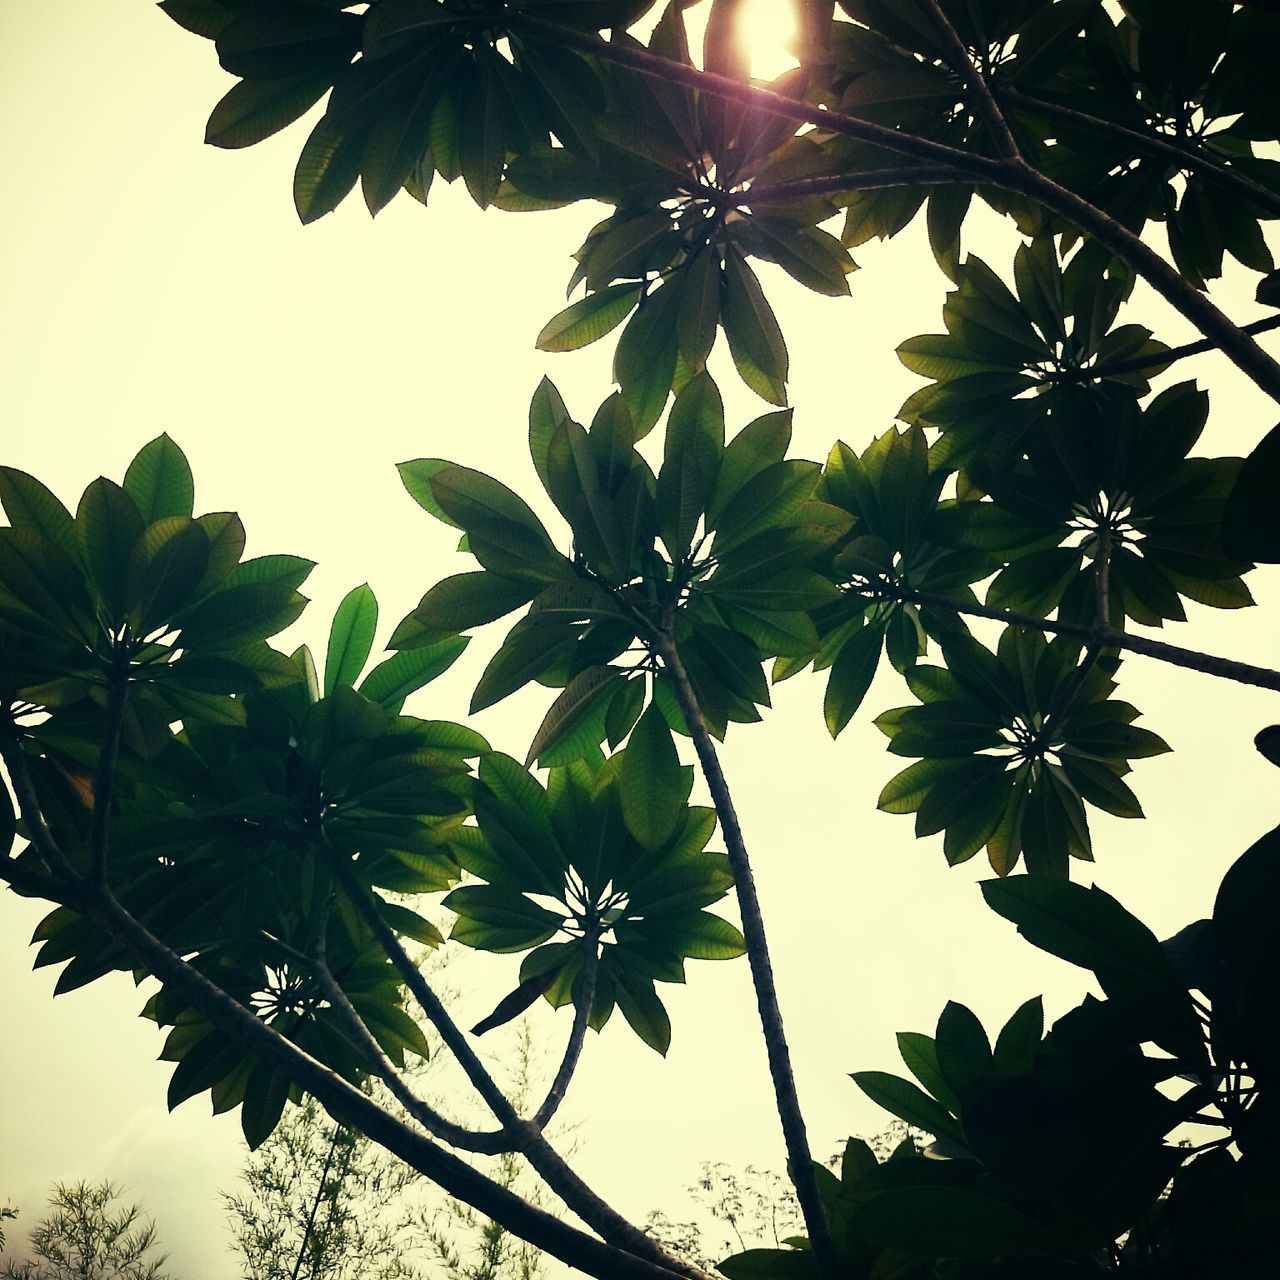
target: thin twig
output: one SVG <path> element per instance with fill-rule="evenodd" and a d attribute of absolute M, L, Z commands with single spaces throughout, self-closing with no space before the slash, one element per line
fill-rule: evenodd
<path fill-rule="evenodd" d="M 581 989 L 577 994 L 574 1021 L 561 1063 L 543 1102 L 536 1112 L 532 1123 L 539 1131 L 543 1130 L 553 1117 L 563 1101 L 581 1056 L 595 993 L 598 967 L 597 939 L 593 936 L 586 938 L 586 956 L 581 973 Z"/>
<path fill-rule="evenodd" d="M 1001 155 L 1010 160 L 1021 160 L 1021 152 L 1000 107 L 992 93 L 990 85 L 981 68 L 971 59 L 969 50 L 948 18 L 937 0 L 924 0 L 924 6 L 949 55 L 948 63 L 965 84 L 972 96 L 976 115 L 982 120 Z"/>
<path fill-rule="evenodd" d="M 942 594 L 903 587 L 896 591 L 896 598 L 906 602 L 944 609 L 961 614 L 1072 637 L 1152 657 L 1170 664 L 1248 685 L 1280 691 L 1280 671 L 1219 657 L 1127 632 L 1113 626 L 1094 626 L 1046 619 L 1032 614 L 959 601 Z"/>
<path fill-rule="evenodd" d="M 1165 157 L 1182 169 L 1199 173 L 1228 187 L 1236 189 L 1240 194 L 1264 207 L 1273 216 L 1280 216 L 1280 195 L 1231 167 L 1223 165 L 1197 150 L 1189 148 L 1162 135 L 1145 133 L 1073 108 L 1034 97 L 1015 88 L 997 88 L 997 96 L 1012 104 L 1075 124 L 1090 131 L 1128 143 L 1132 147 Z"/>
<path fill-rule="evenodd" d="M 841 1266 L 832 1240 L 816 1178 L 776 990 L 758 895 L 742 832 L 724 774 L 686 670 L 669 630 L 656 630 L 654 644 L 673 685 L 713 800 L 730 862 L 771 1077 L 787 1153 L 789 1167 L 820 1276 L 833 1280 L 841 1274 Z"/>
<path fill-rule="evenodd" d="M 1155 368 L 1163 368 L 1181 359 L 1210 352 L 1217 349 L 1216 344 L 1207 339 L 1201 339 L 1162 352 L 1053 372 L 1045 380 L 1054 385 L 1080 383 Z M 1280 313 L 1239 326 L 1242 333 L 1254 336 L 1280 328 Z"/>

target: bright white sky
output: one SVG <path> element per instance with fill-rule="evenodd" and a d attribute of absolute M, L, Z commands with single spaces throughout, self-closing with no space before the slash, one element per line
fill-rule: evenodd
<path fill-rule="evenodd" d="M 357 196 L 313 228 L 298 226 L 288 184 L 305 126 L 241 154 L 202 147 L 203 119 L 229 83 L 206 45 L 139 0 L 66 0 L 0 8 L 0 148 L 8 195 L 1 209 L 4 461 L 40 475 L 70 504 L 97 474 L 119 477 L 140 445 L 167 429 L 193 461 L 199 510 L 239 509 L 249 530 L 250 552 L 291 551 L 320 561 L 308 589 L 315 602 L 294 633 L 321 645 L 331 611 L 348 587 L 368 579 L 383 605 L 382 638 L 434 580 L 462 569 L 447 534 L 403 494 L 393 464 L 435 454 L 490 471 L 535 500 L 536 483 L 523 446 L 528 398 L 545 371 L 581 419 L 608 393 L 611 343 L 565 357 L 539 356 L 532 339 L 562 299 L 572 252 L 598 212 L 480 216 L 462 191 L 441 188 L 427 211 L 402 197 L 371 224 Z M 980 903 L 981 860 L 948 872 L 937 839 L 915 844 L 909 819 L 876 813 L 876 793 L 897 768 L 870 716 L 911 699 L 900 682 L 886 676 L 836 745 L 821 726 L 822 682 L 802 677 L 782 687 L 765 725 L 733 729 L 724 756 L 758 874 L 787 1024 L 816 1153 L 886 1123 L 846 1078 L 851 1069 L 899 1069 L 893 1032 L 931 1029 L 948 997 L 970 1003 L 993 1032 L 1023 999 L 1043 991 L 1052 1018 L 1080 998 L 1083 976 L 1027 947 Z M 234 1274 L 217 1203 L 242 1161 L 236 1118 L 209 1118 L 204 1096 L 167 1117 L 157 1032 L 134 1016 L 143 1001 L 125 977 L 52 1001 L 50 972 L 31 973 L 26 941 L 43 911 L 4 892 L 0 903 L 0 1188 L 31 1223 L 51 1181 L 115 1176 L 154 1212 L 181 1280 L 226 1280 Z M 568 1110 L 581 1121 L 583 1173 L 627 1214 L 682 1213 L 683 1190 L 705 1158 L 782 1167 L 745 963 L 691 965 L 688 988 L 664 988 L 676 1030 L 666 1063 L 613 1024 L 591 1046 Z M 1123 672 L 1124 692 L 1177 751 L 1139 766 L 1133 779 L 1150 821 L 1130 824 L 1093 814 L 1098 880 L 1165 936 L 1206 911 L 1225 865 L 1274 822 L 1275 775 L 1250 748 L 1253 732 L 1278 717 L 1270 695 L 1135 659 Z M 861 249 L 852 302 L 814 298 L 784 278 L 767 278 L 791 346 L 797 453 L 820 459 L 837 436 L 860 449 L 886 428 L 916 380 L 899 367 L 891 348 L 907 336 L 937 330 L 945 285 L 915 229 L 887 247 Z M 1189 367 L 1216 390 L 1206 450 L 1242 453 L 1275 421 L 1274 409 L 1216 358 Z M 1275 627 L 1259 609 L 1228 616 L 1191 606 L 1193 621 L 1170 638 L 1259 662 L 1273 661 Z M 483 635 L 447 680 L 427 690 L 409 710 L 458 719 L 496 636 Z M 497 745 L 521 755 L 545 703 L 536 693 L 487 712 L 475 723 Z M 458 1009 L 464 1025 L 508 989 L 514 962 L 491 963 Z M 736 427 L 765 409 L 736 382 L 722 347 L 715 362 Z M 1242 321 L 1256 315 L 1248 280 L 1218 292 Z M 1012 256 L 1012 240 L 985 235 L 982 252 L 1001 271 Z M 1143 304 L 1168 342 L 1190 337 L 1181 322 Z M 1252 578 L 1263 605 L 1277 603 L 1275 569 Z M 557 1054 L 566 1022 L 539 1012 Z"/>

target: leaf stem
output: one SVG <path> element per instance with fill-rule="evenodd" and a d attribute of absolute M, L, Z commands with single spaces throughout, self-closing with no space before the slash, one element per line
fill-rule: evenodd
<path fill-rule="evenodd" d="M 706 722 L 670 630 L 654 631 L 654 643 L 672 683 L 715 805 L 730 862 L 773 1086 L 792 1178 L 820 1276 L 834 1280 L 841 1272 L 817 1183 L 777 995 L 759 901 L 740 823 Z"/>

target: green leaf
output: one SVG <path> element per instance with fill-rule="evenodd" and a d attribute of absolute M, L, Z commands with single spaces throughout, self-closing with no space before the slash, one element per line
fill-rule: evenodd
<path fill-rule="evenodd" d="M 1019 933 L 1037 947 L 1071 963 L 1094 971 L 1105 990 L 1112 975 L 1123 975 L 1143 979 L 1178 990 L 1183 989 L 1170 960 L 1151 930 L 1096 885 L 1089 888 L 1052 877 L 1027 874 L 981 884 L 984 898 L 992 909 L 1017 925 Z"/>
<path fill-rule="evenodd" d="M 624 678 L 621 672 L 605 665 L 593 665 L 574 676 L 548 710 L 530 746 L 525 763 L 527 767 L 557 744 L 563 744 L 564 740 L 583 724 L 593 709 L 604 700 L 611 699 Z M 586 750 L 599 745 L 599 737 L 592 741 L 579 744 Z"/>
<path fill-rule="evenodd" d="M 924 1088 L 953 1115 L 960 1115 L 960 1105 L 951 1086 L 943 1075 L 939 1065 L 937 1048 L 934 1039 L 921 1033 L 899 1032 L 895 1038 L 904 1063 Z"/>
<path fill-rule="evenodd" d="M 824 717 L 827 728 L 833 738 L 838 736 L 861 704 L 871 684 L 878 666 L 884 638 L 883 629 L 873 623 L 861 627 L 844 645 L 832 666 L 824 699 Z"/>
<path fill-rule="evenodd" d="M 875 1243 L 913 1257 L 932 1258 L 978 1259 L 1006 1255 L 1019 1256 L 1047 1251 L 1047 1242 L 1037 1222 L 998 1199 L 959 1187 L 940 1185 L 893 1188 L 875 1193 L 858 1203 L 849 1216 L 853 1229 Z"/>
<path fill-rule="evenodd" d="M 432 681 L 449 669 L 469 643 L 468 637 L 451 637 L 438 642 L 402 651 L 376 665 L 359 685 L 359 692 L 397 714 L 408 696 Z"/>
<path fill-rule="evenodd" d="M 665 1056 L 670 1046 L 671 1024 L 664 1005 L 657 995 L 652 981 L 629 974 L 615 964 L 609 968 L 615 984 L 614 993 L 618 1006 L 627 1022 L 645 1044 Z"/>
<path fill-rule="evenodd" d="M 12 467 L 0 467 L 0 501 L 13 528 L 27 530 L 53 543 L 72 561 L 79 561 L 81 551 L 72 517 L 60 500 L 40 481 L 24 472 Z"/>
<path fill-rule="evenodd" d="M 294 175 L 293 192 L 295 207 L 302 224 L 308 224 L 333 211 L 351 191 L 359 177 L 364 141 L 364 133 L 342 134 L 325 118 L 321 118 L 311 132 L 299 156 Z"/>
<path fill-rule="evenodd" d="M 216 105 L 207 122 L 204 140 L 207 144 L 226 149 L 242 148 L 254 145 L 284 128 L 305 114 L 334 83 L 330 73 L 265 80 L 241 80 Z"/>
<path fill-rule="evenodd" d="M 457 915 L 449 937 L 472 948 L 498 953 L 525 951 L 546 941 L 558 933 L 563 917 L 535 903 L 523 895 L 490 885 L 470 885 L 454 890 L 440 904 Z"/>
<path fill-rule="evenodd" d="M 958 1123 L 944 1107 L 911 1082 L 889 1073 L 874 1071 L 851 1072 L 851 1078 L 868 1097 L 897 1117 L 938 1137 L 946 1137 L 963 1143 L 963 1133 Z"/>
<path fill-rule="evenodd" d="M 129 598 L 131 553 L 135 544 L 141 537 L 146 524 L 132 496 L 123 488 L 104 478 L 98 478 L 86 489 L 76 513 L 76 525 L 80 540 L 81 552 L 92 582 L 102 600 L 109 619 L 114 625 L 122 621 L 132 602 Z"/>
<path fill-rule="evenodd" d="M 351 590 L 342 600 L 334 616 L 328 641 L 323 689 L 324 696 L 329 696 L 339 684 L 354 686 L 362 671 L 371 650 L 378 617 L 377 602 L 368 584 L 363 584 Z"/>
<path fill-rule="evenodd" d="M 656 706 L 650 704 L 631 733 L 624 756 L 619 784 L 619 795 L 625 823 L 634 838 L 647 849 L 657 849 L 672 836 L 684 812 L 684 794 L 681 784 L 679 757 L 667 722 Z"/>
<path fill-rule="evenodd" d="M 577 642 L 579 628 L 572 623 L 542 623 L 526 620 L 516 624 L 508 634 L 501 647 L 487 665 L 476 686 L 469 709 L 472 714 L 501 700 L 549 670 L 572 650 Z"/>
<path fill-rule="evenodd" d="M 561 311 L 546 324 L 540 332 L 535 344 L 540 351 L 557 352 L 575 350 L 596 341 L 614 329 L 634 309 L 642 288 L 641 284 L 624 283 L 612 285 L 590 294 Z"/>
<path fill-rule="evenodd" d="M 734 362 L 743 381 L 762 398 L 777 405 L 785 405 L 789 358 L 781 330 L 754 273 L 739 253 L 731 249 L 726 255 L 721 320 Z"/>

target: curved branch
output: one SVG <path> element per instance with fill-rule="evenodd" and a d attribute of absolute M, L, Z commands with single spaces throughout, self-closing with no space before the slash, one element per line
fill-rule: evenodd
<path fill-rule="evenodd" d="M 544 1100 L 531 1122 L 538 1131 L 543 1130 L 555 1114 L 564 1098 L 581 1056 L 595 993 L 598 967 L 598 954 L 596 940 L 592 938 L 581 975 L 582 983 L 571 1031 L 560 1066 Z"/>
<path fill-rule="evenodd" d="M 515 1144 L 504 1131 L 473 1131 L 448 1119 L 415 1095 L 383 1051 L 335 977 L 318 947 L 316 955 L 309 955 L 270 935 L 263 935 L 268 944 L 312 972 L 326 998 L 342 1022 L 350 1038 L 365 1056 L 370 1070 L 382 1081 L 408 1114 L 434 1136 L 459 1148 L 485 1154 L 497 1154 L 512 1150 Z"/>
<path fill-rule="evenodd" d="M 833 1280 L 842 1273 L 816 1180 L 773 976 L 760 905 L 743 835 L 720 763 L 687 672 L 669 630 L 653 630 L 653 644 L 674 684 L 677 699 L 689 730 L 717 812 L 732 871 L 770 1071 L 785 1142 L 789 1167 L 820 1276 Z"/>
<path fill-rule="evenodd" d="M 1193 171 L 1236 190 L 1240 194 L 1264 207 L 1273 216 L 1280 217 L 1280 195 L 1231 167 L 1223 165 L 1203 154 L 1157 134 L 1150 134 L 1065 106 L 1032 96 L 1012 88 L 998 88 L 996 94 L 1011 104 L 1077 125 L 1100 135 L 1107 136 L 1153 154 L 1165 157 L 1183 169 Z"/>
<path fill-rule="evenodd" d="M 704 1273 L 682 1264 L 664 1265 L 603 1242 L 533 1206 L 379 1107 L 373 1100 L 263 1022 L 155 937 L 105 890 L 97 890 L 89 913 L 133 954 L 141 966 L 171 988 L 223 1032 L 290 1076 L 302 1089 L 316 1097 L 335 1119 L 358 1129 L 444 1189 L 521 1238 L 575 1268 L 603 1280 L 671 1280 L 674 1275 L 710 1280 Z"/>
<path fill-rule="evenodd" d="M 593 1191 L 530 1123 L 520 1118 L 410 957 L 344 859 L 325 840 L 324 847 L 339 884 L 387 954 L 405 984 L 503 1128 L 515 1141 L 516 1147 L 563 1202 L 604 1239 L 658 1265 L 692 1278 L 704 1274 L 668 1254 L 663 1247 L 639 1230 Z"/>
<path fill-rule="evenodd" d="M 948 63 L 970 91 L 974 101 L 975 113 L 982 121 L 991 135 L 999 152 L 1007 159 L 1016 160 L 1021 158 L 1020 149 L 980 67 L 975 65 L 965 44 L 939 4 L 939 0 L 924 0 L 924 6 L 949 55 Z"/>
<path fill-rule="evenodd" d="M 939 593 L 902 588 L 896 597 L 904 602 L 946 609 L 956 613 L 1040 630 L 1049 634 L 1063 635 L 1147 656 L 1187 669 L 1249 685 L 1280 692 L 1280 671 L 1223 658 L 1127 632 L 1110 625 L 1096 626 L 1049 620 L 1032 614 L 997 608 L 978 603 L 961 602 Z"/>

